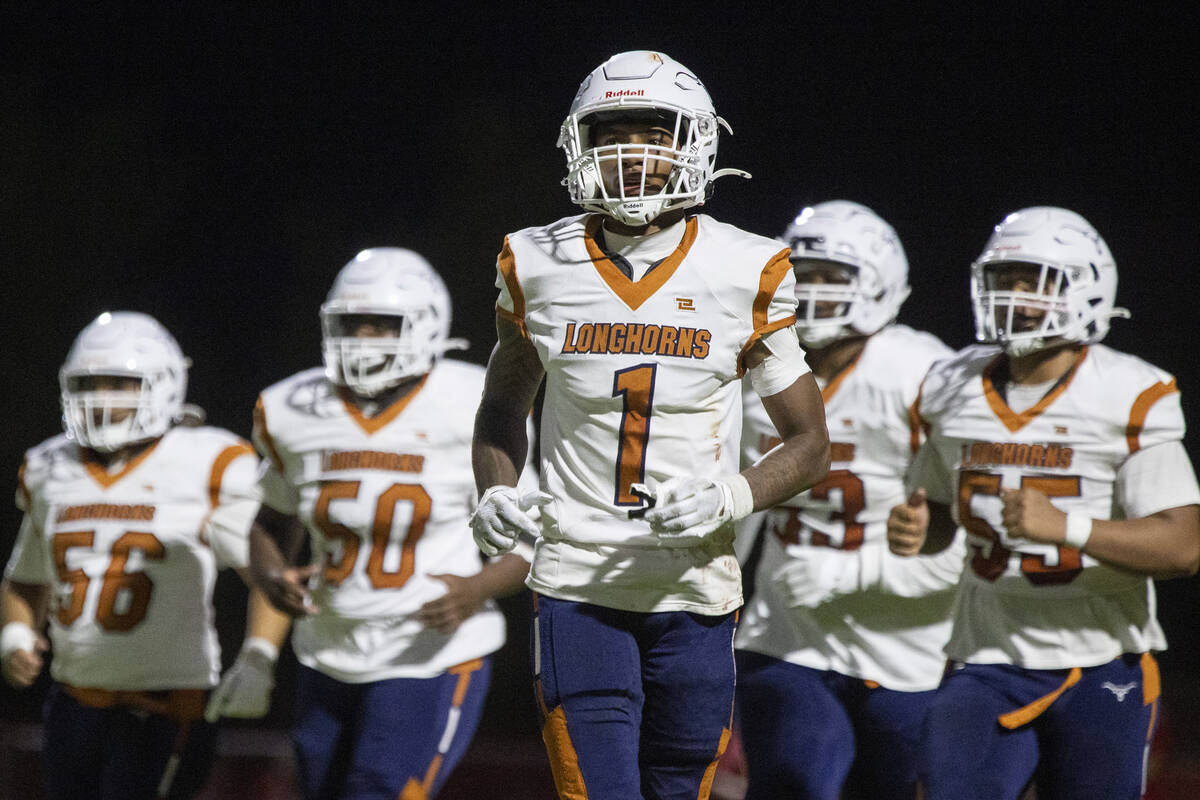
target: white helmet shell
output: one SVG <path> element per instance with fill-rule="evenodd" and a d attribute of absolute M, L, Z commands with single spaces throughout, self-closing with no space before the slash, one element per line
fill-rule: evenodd
<path fill-rule="evenodd" d="M 910 292 L 907 260 L 899 238 L 891 226 L 868 207 L 851 201 L 833 200 L 803 208 L 779 239 L 791 248 L 791 259 L 796 266 L 797 332 L 806 347 L 822 347 L 848 336 L 873 334 L 893 321 Z M 819 282 L 806 279 L 806 265 L 810 262 L 827 262 L 845 270 L 848 283 Z"/>
<path fill-rule="evenodd" d="M 102 313 L 78 334 L 59 373 L 64 426 L 68 435 L 82 446 L 104 452 L 112 452 L 131 444 L 160 437 L 183 416 L 189 362 L 172 336 L 157 320 L 141 312 L 116 311 Z M 141 383 L 137 390 L 96 389 L 86 379 L 94 376 L 137 378 Z"/>
<path fill-rule="evenodd" d="M 372 397 L 408 378 L 425 374 L 431 370 L 436 359 L 457 344 L 448 340 L 451 318 L 450 296 L 442 279 L 429 263 L 416 252 L 405 248 L 383 247 L 363 250 L 340 270 L 320 311 L 323 339 L 323 357 L 328 379 L 366 397 Z M 396 317 L 398 334 L 394 336 L 357 336 L 351 319 L 357 315 L 374 315 Z"/>
<path fill-rule="evenodd" d="M 666 211 L 701 205 L 707 200 L 711 180 L 731 173 L 749 178 L 749 174 L 733 169 L 714 170 L 720 126 L 733 133 L 726 122 L 716 115 L 708 92 L 693 72 L 663 53 L 651 51 L 629 51 L 612 56 L 582 81 L 561 129 L 558 144 L 566 153 L 568 174 L 563 183 L 568 187 L 571 201 L 590 211 L 601 212 L 631 226 L 645 226 Z M 623 186 L 615 193 L 606 188 L 600 174 L 602 163 L 638 157 L 666 161 L 673 166 L 663 190 L 645 198 L 640 193 L 627 195 Z M 673 145 L 615 144 L 596 147 L 592 135 L 596 121 L 644 117 L 649 114 L 661 119 L 663 126 L 674 131 Z"/>
<path fill-rule="evenodd" d="M 1019 356 L 1036 352 L 1061 341 L 1092 343 L 1103 340 L 1113 317 L 1129 317 L 1128 310 L 1114 307 L 1117 285 L 1117 268 L 1107 245 L 1092 225 L 1076 212 L 1057 207 L 1039 206 L 1013 212 L 995 227 L 981 255 L 971 266 L 971 293 L 977 340 L 1001 344 L 1010 355 Z M 1000 279 L 1006 269 L 1019 268 L 1028 271 L 1031 265 L 1040 271 L 1033 291 L 1012 291 Z M 1039 325 L 1029 330 L 1016 323 L 1021 308 L 1043 311 Z"/>

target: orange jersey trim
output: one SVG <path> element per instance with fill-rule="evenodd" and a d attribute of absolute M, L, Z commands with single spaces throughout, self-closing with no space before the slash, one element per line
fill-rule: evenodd
<path fill-rule="evenodd" d="M 380 413 L 372 417 L 366 416 L 350 399 L 350 392 L 340 385 L 337 390 L 344 407 L 351 418 L 357 425 L 369 435 L 373 434 L 383 428 L 395 419 L 419 393 L 423 388 L 428 378 L 428 372 L 409 392 L 395 401 Z"/>
<path fill-rule="evenodd" d="M 859 352 L 852 361 L 843 368 L 821 391 L 823 401 L 827 403 L 831 401 L 842 384 L 848 376 L 857 366 L 866 348 Z"/>
<path fill-rule="evenodd" d="M 753 303 L 753 327 L 760 336 L 768 332 L 763 328 L 768 325 L 768 318 L 769 306 L 780 284 L 786 275 L 792 268 L 790 260 L 790 250 L 784 249 L 774 256 L 765 266 L 760 276 L 759 290 Z"/>
<path fill-rule="evenodd" d="M 742 377 L 746 373 L 745 357 L 757 341 L 764 336 L 774 331 L 794 324 L 796 320 L 795 316 L 793 315 L 769 324 L 763 328 L 754 332 L 746 343 L 739 352 L 737 359 L 738 370 L 737 373 L 738 377 Z"/>
<path fill-rule="evenodd" d="M 1015 433 L 1036 418 L 1064 392 L 1072 381 L 1079 366 L 1087 355 L 1088 347 L 1084 346 L 1062 381 L 1031 407 L 1018 414 L 1009 407 L 994 386 L 991 376 L 994 370 L 1004 356 L 999 356 L 984 368 L 982 378 L 985 398 L 992 410 L 1010 432 Z"/>
<path fill-rule="evenodd" d="M 154 450 L 162 439 L 157 439 L 144 450 L 125 464 L 117 473 L 109 473 L 102 464 L 94 458 L 86 448 L 81 449 L 83 463 L 90 476 L 105 489 L 115 484 L 139 466 Z"/>
<path fill-rule="evenodd" d="M 261 395 L 257 398 L 253 413 L 253 422 L 255 438 L 262 442 L 267 450 L 265 454 L 272 462 L 277 471 L 284 473 L 284 466 L 273 439 L 268 429 L 265 414 L 265 406 Z"/>
<path fill-rule="evenodd" d="M 209 486 L 209 499 L 211 508 L 216 508 L 219 504 L 220 489 L 225 472 L 231 463 L 237 458 L 244 455 L 254 455 L 255 451 L 247 442 L 240 442 L 224 449 L 215 460 L 210 473 Z"/>
<path fill-rule="evenodd" d="M 1136 399 L 1131 407 L 1129 421 L 1126 430 L 1126 441 L 1130 454 L 1137 452 L 1141 447 L 1139 438 L 1150 410 L 1157 401 L 1170 394 L 1178 392 L 1176 382 L 1173 377 L 1169 382 L 1156 384 L 1143 391 Z"/>
<path fill-rule="evenodd" d="M 998 720 L 1003 727 L 1012 730 L 1028 723 L 1035 719 L 1041 714 L 1068 689 L 1078 683 L 1082 676 L 1082 670 L 1078 667 L 1074 667 L 1070 671 L 1066 679 L 1056 690 L 1023 707 L 1007 713 L 999 715 Z"/>
<path fill-rule="evenodd" d="M 515 257 L 511 249 L 508 237 L 505 237 L 501 252 L 497 255 L 497 268 L 508 290 L 513 302 L 513 310 L 509 311 L 497 305 L 497 315 L 514 322 L 521 330 L 523 335 L 528 339 L 528 334 L 524 319 L 526 312 L 526 301 L 516 272 Z"/>
<path fill-rule="evenodd" d="M 26 508 L 25 509 L 27 512 L 32 506 L 32 496 L 25 482 L 26 467 L 27 463 L 23 460 L 18 471 L 18 492 L 24 500 Z"/>
<path fill-rule="evenodd" d="M 559 706 L 546 716 L 542 729 L 542 736 L 549 755 L 555 785 L 561 800 L 588 800 L 587 790 L 579 764 L 578 754 L 570 738 L 563 706 Z"/>
<path fill-rule="evenodd" d="M 695 216 L 687 220 L 683 236 L 678 246 L 670 255 L 636 282 L 627 277 L 606 255 L 595 240 L 603 221 L 602 215 L 593 215 L 586 221 L 584 241 L 587 251 L 597 272 L 613 292 L 631 309 L 635 310 L 668 281 L 687 255 L 697 235 L 698 225 Z"/>
<path fill-rule="evenodd" d="M 127 706 L 180 721 L 193 721 L 203 717 L 207 699 L 207 689 L 182 689 L 155 691 L 108 690 L 104 689 L 79 687 L 64 684 L 63 688 L 66 693 L 83 705 L 93 708 L 108 708 L 116 706 Z"/>

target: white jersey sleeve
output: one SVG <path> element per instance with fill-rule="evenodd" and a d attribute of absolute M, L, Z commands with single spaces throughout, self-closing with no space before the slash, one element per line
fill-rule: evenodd
<path fill-rule="evenodd" d="M 243 442 L 231 446 L 222 452 L 215 461 L 210 476 L 210 497 L 213 507 L 205 522 L 204 535 L 213 549 L 220 567 L 245 568 L 249 562 L 248 546 L 250 529 L 261 503 L 261 491 L 258 484 L 258 460 L 251 445 Z"/>

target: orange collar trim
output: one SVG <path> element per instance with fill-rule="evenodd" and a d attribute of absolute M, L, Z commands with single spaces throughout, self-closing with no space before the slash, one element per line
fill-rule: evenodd
<path fill-rule="evenodd" d="M 612 290 L 626 305 L 635 310 L 668 281 L 688 253 L 697 235 L 698 227 L 697 219 L 693 217 L 687 220 L 682 240 L 671 254 L 638 281 L 633 281 L 618 268 L 604 252 L 595 239 L 603 223 L 603 215 L 594 215 L 587 220 L 584 239 L 588 254 L 600 276 Z"/>
<path fill-rule="evenodd" d="M 86 448 L 81 448 L 82 462 L 90 476 L 105 489 L 110 487 L 119 481 L 139 466 L 155 449 L 161 440 L 160 438 L 151 443 L 147 448 L 130 460 L 117 473 L 110 473 L 100 461 L 95 458 L 90 450 Z"/>
<path fill-rule="evenodd" d="M 1065 391 L 1071 382 L 1079 366 L 1087 355 L 1088 347 L 1084 346 L 1063 379 L 1033 406 L 1018 414 L 1009 407 L 996 388 L 991 377 L 996 367 L 1007 357 L 1002 353 L 984 368 L 982 377 L 984 396 L 994 413 L 1011 433 L 1015 433 L 1035 419 Z"/>
<path fill-rule="evenodd" d="M 337 386 L 337 391 L 345 409 L 353 421 L 370 436 L 386 426 L 402 413 L 407 406 L 423 388 L 429 376 L 428 372 L 408 393 L 398 399 L 377 415 L 370 417 L 366 416 L 351 400 L 349 391 L 345 387 Z"/>
<path fill-rule="evenodd" d="M 823 401 L 827 403 L 830 402 L 846 378 L 853 372 L 866 349 L 865 346 L 854 358 L 837 373 L 834 377 L 821 391 Z"/>

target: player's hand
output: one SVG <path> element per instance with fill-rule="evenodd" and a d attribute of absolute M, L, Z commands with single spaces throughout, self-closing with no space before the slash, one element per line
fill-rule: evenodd
<path fill-rule="evenodd" d="M 1002 511 L 1002 522 L 1009 536 L 1042 543 L 1061 544 L 1065 541 L 1066 527 L 1066 513 L 1055 507 L 1044 493 L 1035 489 L 1001 489 Z"/>
<path fill-rule="evenodd" d="M 521 533 L 535 539 L 541 533 L 532 511 L 552 501 L 551 495 L 538 491 L 521 494 L 515 486 L 495 485 L 486 489 L 470 519 L 474 539 L 480 550 L 487 556 L 495 556 L 510 552 L 515 546 Z"/>
<path fill-rule="evenodd" d="M 272 605 L 279 610 L 294 617 L 301 617 L 315 614 L 317 610 L 307 587 L 307 580 L 320 569 L 321 564 L 312 564 L 302 567 L 288 567 L 255 573 L 255 583 Z"/>
<path fill-rule="evenodd" d="M 655 486 L 653 507 L 646 511 L 644 518 L 650 525 L 653 532 L 663 539 L 692 539 L 701 540 L 733 520 L 733 502 L 729 487 L 722 482 L 707 478 L 689 477 L 669 479 Z"/>
<path fill-rule="evenodd" d="M 925 488 L 917 488 L 905 502 L 892 508 L 887 521 L 887 540 L 890 551 L 897 556 L 909 557 L 918 555 L 925 541 L 930 519 Z"/>
<path fill-rule="evenodd" d="M 221 717 L 258 718 L 266 714 L 270 705 L 270 695 L 274 685 L 273 673 L 279 650 L 270 641 L 257 637 L 250 637 L 244 643 L 236 660 L 225 673 L 217 687 L 213 692 L 205 710 L 205 719 L 209 722 L 217 722 Z"/>
<path fill-rule="evenodd" d="M 416 616 L 425 625 L 444 634 L 453 633 L 461 623 L 479 610 L 486 600 L 486 596 L 480 592 L 476 581 L 470 578 L 449 574 L 437 574 L 428 576 L 446 583 L 447 593 L 424 604 L 418 611 Z"/>
<path fill-rule="evenodd" d="M 862 568 L 856 553 L 851 552 L 831 551 L 790 558 L 781 588 L 789 606 L 815 608 L 841 596 L 859 591 Z"/>
<path fill-rule="evenodd" d="M 3 655 L 0 659 L 0 670 L 5 681 L 15 688 L 25 688 L 33 684 L 42 670 L 44 660 L 43 655 L 48 649 L 48 644 L 45 638 L 33 632 L 30 628 L 22 625 L 21 636 L 16 636 L 18 628 L 5 626 Z M 14 626 L 19 623 L 9 623 Z"/>

